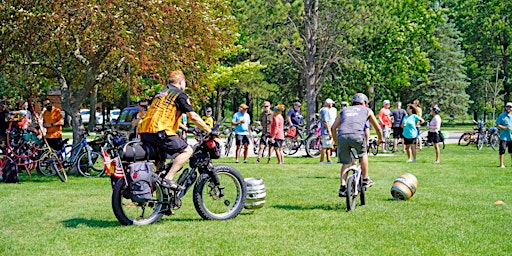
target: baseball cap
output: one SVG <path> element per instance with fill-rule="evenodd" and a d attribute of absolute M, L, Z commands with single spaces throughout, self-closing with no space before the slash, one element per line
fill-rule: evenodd
<path fill-rule="evenodd" d="M 326 99 L 325 103 L 328 104 L 334 104 L 335 103 L 332 99 L 328 98 L 329 99 Z"/>
<path fill-rule="evenodd" d="M 270 106 L 270 102 L 269 101 L 265 101 L 263 104 L 264 107 L 266 107 Z"/>
<path fill-rule="evenodd" d="M 384 105 L 389 104 L 390 104 L 390 101 L 388 100 L 384 100 L 383 103 Z"/>
<path fill-rule="evenodd" d="M 507 101 L 506 106 L 511 106 L 512 108 L 512 102 L 508 102 Z"/>
<path fill-rule="evenodd" d="M 242 109 L 247 109 L 250 107 L 245 104 L 241 104 L 240 107 Z"/>
<path fill-rule="evenodd" d="M 294 106 L 301 106 L 301 103 L 300 102 L 296 102 L 295 101 Z"/>
<path fill-rule="evenodd" d="M 210 111 L 211 113 L 212 109 L 211 107 L 207 107 L 206 111 Z"/>

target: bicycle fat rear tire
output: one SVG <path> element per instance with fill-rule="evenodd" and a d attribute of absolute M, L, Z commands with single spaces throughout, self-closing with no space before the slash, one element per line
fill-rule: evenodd
<path fill-rule="evenodd" d="M 156 186 L 153 192 L 152 200 L 144 203 L 138 203 L 132 202 L 130 198 L 131 194 L 129 186 L 126 183 L 124 178 L 120 178 L 115 184 L 112 195 L 112 208 L 115 216 L 122 225 L 148 225 L 160 221 L 163 215 L 163 191 L 159 185 Z"/>
<path fill-rule="evenodd" d="M 220 182 L 220 186 L 215 186 L 212 179 L 209 174 L 205 173 L 201 174 L 196 182 L 193 192 L 193 200 L 196 211 L 204 220 L 225 220 L 234 218 L 239 215 L 245 205 L 246 195 L 246 187 L 244 179 L 238 171 L 232 167 L 225 165 L 215 165 L 214 169 Z"/>

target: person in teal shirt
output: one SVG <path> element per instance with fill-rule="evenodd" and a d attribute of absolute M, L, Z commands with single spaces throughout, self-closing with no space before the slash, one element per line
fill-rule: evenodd
<path fill-rule="evenodd" d="M 416 114 L 418 110 L 415 105 L 409 104 L 406 110 L 407 114 L 404 118 L 402 122 L 404 142 L 405 142 L 406 150 L 408 158 L 406 162 L 416 162 L 416 141 L 418 136 L 418 132 L 416 128 L 417 124 L 421 124 L 425 121 L 421 117 Z"/>
<path fill-rule="evenodd" d="M 511 156 L 512 160 L 512 129 L 511 131 L 512 125 L 512 102 L 507 102 L 505 106 L 505 111 L 501 113 L 498 117 L 496 121 L 496 126 L 499 130 L 500 134 L 500 145 L 499 147 L 500 165 L 501 168 L 505 168 L 504 159 L 505 149 L 508 148 L 508 152 Z"/>

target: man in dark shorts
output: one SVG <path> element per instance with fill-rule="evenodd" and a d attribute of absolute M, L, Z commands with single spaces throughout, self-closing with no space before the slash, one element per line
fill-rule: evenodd
<path fill-rule="evenodd" d="M 180 71 L 174 71 L 170 73 L 169 84 L 160 91 L 155 96 L 153 101 L 143 118 L 140 124 L 139 129 L 141 141 L 151 144 L 163 150 L 170 155 L 177 154 L 166 176 L 162 185 L 172 189 L 180 189 L 179 185 L 174 181 L 174 176 L 183 166 L 193 153 L 193 149 L 182 139 L 177 134 L 178 128 L 182 117 L 182 113 L 186 113 L 187 117 L 198 127 L 207 133 L 211 133 L 211 129 L 193 109 L 187 96 L 184 91 L 186 86 L 186 82 L 184 74 Z"/>
<path fill-rule="evenodd" d="M 394 144 L 393 151 L 394 153 L 397 149 L 398 140 L 401 138 L 402 140 L 402 145 L 405 146 L 403 137 L 402 135 L 403 129 L 401 126 L 401 122 L 402 124 L 403 117 L 407 115 L 406 111 L 402 108 L 402 103 L 400 102 L 396 102 L 395 104 L 395 108 L 390 114 L 392 121 L 393 139 L 394 137 L 393 146 Z M 403 148 L 404 152 L 405 152 L 405 147 Z"/>
<path fill-rule="evenodd" d="M 373 186 L 373 181 L 369 178 L 368 171 L 368 164 L 367 145 L 365 133 L 365 125 L 368 119 L 376 131 L 379 145 L 383 141 L 382 130 L 377 119 L 372 110 L 364 105 L 368 100 L 367 96 L 361 93 L 358 93 L 353 96 L 352 105 L 342 110 L 342 111 L 337 117 L 331 128 L 331 134 L 338 134 L 338 136 L 333 136 L 334 141 L 338 146 L 338 155 L 341 163 L 343 164 L 341 168 L 341 183 L 339 191 L 339 196 L 342 197 L 346 196 L 346 183 L 347 173 L 346 171 L 350 166 L 352 162 L 351 148 L 355 149 L 360 161 L 363 180 L 363 186 L 368 187 Z"/>

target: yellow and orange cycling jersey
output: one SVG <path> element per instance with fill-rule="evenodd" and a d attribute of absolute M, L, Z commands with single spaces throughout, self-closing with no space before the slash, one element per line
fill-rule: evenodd
<path fill-rule="evenodd" d="M 181 120 L 182 113 L 194 111 L 188 102 L 188 97 L 183 91 L 172 85 L 168 85 L 155 96 L 151 105 L 145 114 L 143 118 L 139 123 L 139 133 L 157 133 L 164 130 L 168 136 L 177 135 L 177 131 Z"/>

